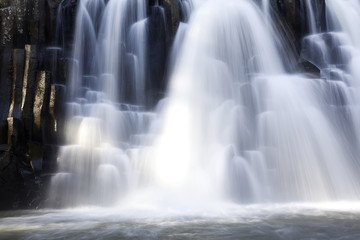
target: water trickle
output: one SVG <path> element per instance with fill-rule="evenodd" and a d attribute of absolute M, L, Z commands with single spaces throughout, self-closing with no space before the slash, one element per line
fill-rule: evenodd
<path fill-rule="evenodd" d="M 313 34 L 317 32 L 316 21 L 314 12 L 311 0 L 306 0 L 305 2 L 306 10 L 308 18 L 309 31 L 312 35 Z"/>

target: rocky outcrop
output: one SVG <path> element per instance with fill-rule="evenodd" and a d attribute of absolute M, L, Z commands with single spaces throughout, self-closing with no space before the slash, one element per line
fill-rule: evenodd
<path fill-rule="evenodd" d="M 0 209 L 34 207 L 38 205 L 41 187 L 43 183 L 43 176 L 55 170 L 55 163 L 56 149 L 61 140 L 63 121 L 62 106 L 65 101 L 62 85 L 67 74 L 66 66 L 62 64 L 68 56 L 69 47 L 61 42 L 57 38 L 71 42 L 70 27 L 61 29 L 57 23 L 60 17 L 69 23 L 74 19 L 76 1 L 67 1 L 53 0 L 0 0 L 0 59 L 1 63 L 0 74 L 0 189 Z M 50 55 L 51 49 L 57 49 L 57 56 Z M 65 14 L 70 11 L 70 16 Z"/>

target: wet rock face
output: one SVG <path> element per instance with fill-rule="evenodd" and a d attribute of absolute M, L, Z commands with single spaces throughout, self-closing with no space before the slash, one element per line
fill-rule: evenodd
<path fill-rule="evenodd" d="M 171 37 L 172 39 L 175 35 L 178 27 L 179 26 L 180 16 L 179 0 L 163 0 L 163 5 L 165 10 L 166 20 L 166 25 L 167 25 L 169 29 L 168 30 Z"/>
<path fill-rule="evenodd" d="M 148 18 L 148 29 L 147 42 L 148 48 L 147 52 L 148 72 L 148 84 L 147 88 L 149 96 L 148 97 L 148 107 L 153 107 L 163 96 L 167 86 L 166 76 L 167 72 L 167 64 L 172 44 L 176 34 L 180 21 L 180 10 L 179 0 L 148 0 L 148 8 L 147 12 Z"/>

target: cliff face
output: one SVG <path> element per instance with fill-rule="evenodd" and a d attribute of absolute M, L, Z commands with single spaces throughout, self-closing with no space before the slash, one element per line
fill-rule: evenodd
<path fill-rule="evenodd" d="M 57 147 L 62 141 L 63 109 L 65 84 L 67 73 L 67 58 L 70 44 L 66 45 L 64 43 L 71 43 L 71 35 L 76 9 L 76 1 L 63 1 L 58 13 L 59 0 L 0 0 L 0 7 L 0 95 L 0 209 L 12 207 L 31 207 L 37 205 L 36 201 L 41 198 L 44 180 L 46 176 L 42 173 L 50 173 L 54 171 L 55 167 Z M 59 12 L 62 16 L 64 26 L 57 24 Z M 69 28 L 64 28 L 66 22 Z"/>
<path fill-rule="evenodd" d="M 77 4 L 79 0 L 0 0 L 0 153 L 0 209 L 39 207 L 45 195 L 46 186 L 52 173 L 56 171 L 56 163 L 58 146 L 64 144 L 64 125 L 66 85 L 71 54 L 71 49 Z M 181 12 L 180 0 L 158 0 L 159 5 L 153 0 L 148 0 L 148 73 L 149 85 L 147 89 L 149 93 L 147 101 L 150 107 L 154 106 L 166 88 L 166 75 L 169 53 L 180 19 L 185 14 Z M 306 34 L 303 16 L 303 8 L 300 0 L 273 0 L 271 4 L 278 33 L 286 37 L 286 43 L 292 51 L 292 59 L 298 59 L 299 48 L 302 37 Z M 298 68 L 297 63 L 293 63 L 288 65 L 288 69 Z"/>

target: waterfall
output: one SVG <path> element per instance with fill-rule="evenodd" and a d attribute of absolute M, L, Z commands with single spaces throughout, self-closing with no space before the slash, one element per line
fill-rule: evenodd
<path fill-rule="evenodd" d="M 192 11 L 194 7 L 193 4 L 194 3 L 190 0 L 179 0 L 180 5 L 181 9 L 182 19 L 183 22 L 188 22 L 189 19 Z"/>
<path fill-rule="evenodd" d="M 359 154 L 360 138 L 359 111 L 360 97 L 359 99 L 360 88 L 360 72 L 358 67 L 360 62 L 360 46 L 359 42 L 360 38 L 360 31 L 353 23 L 360 19 L 360 2 L 351 0 L 339 2 L 328 0 L 326 1 L 328 13 L 328 28 L 332 31 L 331 36 L 338 37 L 337 47 L 335 52 L 333 58 L 338 59 L 339 64 L 332 65 L 323 71 L 327 74 L 327 76 L 340 81 L 344 86 L 344 91 L 346 91 L 347 100 L 344 107 L 346 112 L 350 118 L 350 124 L 351 130 L 349 135 L 353 137 L 349 144 L 353 148 L 356 155 Z"/>
<path fill-rule="evenodd" d="M 309 32 L 312 34 L 316 33 L 318 30 L 317 31 L 315 16 L 311 0 L 307 0 L 305 1 L 306 11 L 308 18 Z"/>
<path fill-rule="evenodd" d="M 153 114 L 144 112 L 141 104 L 145 104 L 146 52 L 146 7 L 145 0 L 132 1 L 122 0 L 109 0 L 106 5 L 103 0 L 81 0 L 78 5 L 73 52 L 72 67 L 68 84 L 67 125 L 66 137 L 68 145 L 61 148 L 58 160 L 58 173 L 53 177 L 50 190 L 50 201 L 52 206 L 100 205 L 110 205 L 116 202 L 120 196 L 127 192 L 132 181 L 130 173 L 131 163 L 125 150 L 138 144 L 137 136 L 146 131 L 149 122 Z M 138 105 L 127 104 L 133 103 Z"/>
<path fill-rule="evenodd" d="M 171 77 L 168 98 L 162 103 L 161 122 L 162 127 L 148 159 L 153 159 L 151 172 L 155 183 L 169 189 L 176 189 L 184 195 L 196 196 L 201 195 L 207 199 L 214 198 L 228 198 L 241 202 L 324 201 L 342 199 L 359 199 L 359 188 L 357 172 L 358 164 L 347 144 L 351 137 L 342 131 L 347 125 L 346 119 L 333 119 L 334 114 L 343 114 L 340 100 L 349 96 L 334 97 L 329 95 L 347 93 L 342 83 L 320 79 L 309 79 L 299 75 L 290 75 L 285 73 L 271 33 L 263 27 L 265 19 L 253 1 L 230 1 L 208 0 L 191 17 L 181 50 L 173 73 Z"/>
<path fill-rule="evenodd" d="M 262 0 L 262 9 L 266 17 L 270 17 L 270 4 L 269 0 Z"/>
<path fill-rule="evenodd" d="M 154 177 L 159 184 L 169 185 L 173 187 L 194 188 L 197 183 L 212 183 L 201 187 L 202 191 L 210 187 L 215 191 L 214 186 L 218 186 L 218 191 L 223 188 L 222 169 L 227 160 L 220 151 L 227 155 L 228 150 L 216 146 L 221 139 L 230 144 L 233 136 L 231 132 L 233 125 L 229 126 L 228 133 L 223 136 L 218 136 L 223 120 L 225 126 L 231 124 L 232 119 L 221 119 L 229 108 L 233 112 L 235 121 L 237 116 L 242 117 L 244 109 L 238 108 L 233 102 L 233 95 L 241 101 L 233 86 L 240 91 L 241 85 L 246 85 L 250 74 L 255 74 L 259 69 L 270 74 L 281 70 L 281 65 L 266 65 L 267 59 L 277 59 L 271 41 L 264 44 L 260 43 L 260 39 L 267 38 L 267 32 L 256 8 L 252 3 L 231 1 L 220 5 L 218 1 L 207 1 L 192 16 L 178 61 L 170 82 L 169 98 L 166 102 L 162 116 L 162 124 L 163 128 L 154 147 Z M 257 27 L 259 31 L 251 31 L 250 23 Z M 216 36 L 218 32 L 225 31 L 224 34 Z M 235 56 L 234 52 L 238 53 L 239 57 Z M 244 31 L 250 34 L 243 35 Z M 243 131 L 247 126 L 242 126 Z M 217 11 L 213 11 L 216 5 Z"/>
<path fill-rule="evenodd" d="M 309 78 L 300 74 L 288 74 L 279 51 L 279 40 L 270 24 L 269 1 L 263 1 L 260 8 L 251 0 L 215 0 L 179 1 L 183 16 L 173 46 L 168 90 L 165 98 L 160 101 L 155 111 L 147 113 L 142 106 L 146 104 L 147 35 L 146 5 L 144 0 L 111 0 L 105 4 L 100 0 L 80 0 L 77 16 L 72 69 L 68 89 L 68 104 L 67 145 L 62 148 L 58 160 L 59 170 L 52 180 L 50 195 L 52 206 L 105 205 L 135 203 L 159 204 L 163 207 L 196 203 L 200 205 L 205 202 L 267 203 L 272 202 L 358 200 L 360 196 L 358 151 L 360 139 L 358 86 L 359 40 L 360 36 L 351 19 L 359 19 L 360 7 L 356 0 L 341 1 L 326 0 L 330 32 L 319 33 L 311 1 L 306 1 L 310 35 L 303 39 L 301 57 L 319 69 L 321 78 Z M 164 10 L 156 0 L 156 9 Z M 345 15 L 345 10 L 354 9 Z"/>

